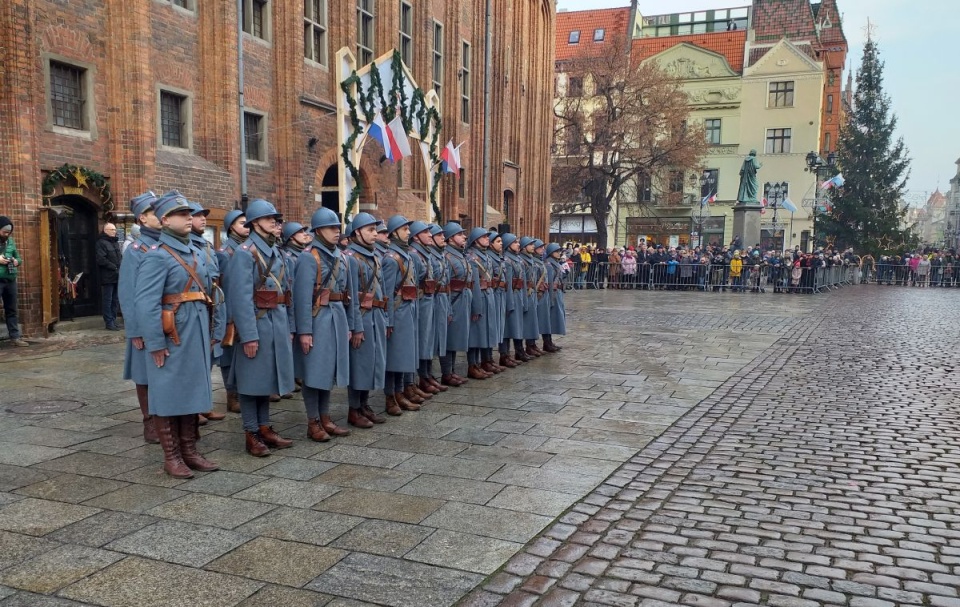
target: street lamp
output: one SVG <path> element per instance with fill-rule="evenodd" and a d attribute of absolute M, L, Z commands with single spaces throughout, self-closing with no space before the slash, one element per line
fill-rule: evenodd
<path fill-rule="evenodd" d="M 812 209 L 813 223 L 813 234 L 814 246 L 816 246 L 817 240 L 817 214 L 820 208 L 828 200 L 828 195 L 822 191 L 819 186 L 828 174 L 832 173 L 836 164 L 836 154 L 833 152 L 829 153 L 825 161 L 816 152 L 812 151 L 806 155 L 807 168 L 805 170 L 815 175 L 814 196 L 812 199 L 803 199 L 803 207 Z"/>
<path fill-rule="evenodd" d="M 783 249 L 783 242 L 778 240 L 777 233 L 782 231 L 785 226 L 778 218 L 778 211 L 783 202 L 787 198 L 789 185 L 787 182 L 777 182 L 772 184 L 768 182 L 764 184 L 764 191 L 768 206 L 773 209 L 773 219 L 771 223 L 774 245 L 777 250 Z"/>
<path fill-rule="evenodd" d="M 713 171 L 706 170 L 699 176 L 700 191 L 701 197 L 699 207 L 694 207 L 691 212 L 691 219 L 695 224 L 697 237 L 701 247 L 704 245 L 702 236 L 704 219 L 704 210 L 709 207 L 709 202 L 705 203 L 705 199 L 712 195 L 716 179 Z M 707 194 L 703 195 L 706 190 Z"/>

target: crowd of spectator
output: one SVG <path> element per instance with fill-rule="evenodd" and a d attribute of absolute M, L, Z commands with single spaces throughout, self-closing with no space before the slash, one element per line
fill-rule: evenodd
<path fill-rule="evenodd" d="M 877 283 L 887 285 L 926 287 L 960 287 L 960 258 L 955 249 L 941 250 L 929 250 L 901 255 L 881 256 L 874 262 L 873 258 L 864 258 L 864 272 L 875 278 Z"/>

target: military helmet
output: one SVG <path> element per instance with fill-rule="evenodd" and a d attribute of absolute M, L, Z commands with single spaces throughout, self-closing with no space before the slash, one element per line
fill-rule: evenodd
<path fill-rule="evenodd" d="M 479 227 L 474 227 L 471 231 L 468 237 L 467 242 L 467 247 L 472 246 L 476 241 L 485 236 L 488 236 L 488 232 L 485 228 Z"/>
<path fill-rule="evenodd" d="M 262 199 L 256 199 L 247 206 L 245 214 L 246 218 L 245 225 L 249 226 L 258 219 L 270 217 L 282 218 L 282 214 L 278 212 L 274 205 L 266 200 Z"/>
<path fill-rule="evenodd" d="M 516 242 L 518 237 L 515 234 L 507 232 L 502 236 L 504 249 L 510 246 L 515 242 Z"/>
<path fill-rule="evenodd" d="M 362 211 L 355 216 L 350 224 L 350 229 L 347 235 L 351 236 L 358 230 L 364 227 L 377 224 L 379 221 L 370 214 Z"/>
<path fill-rule="evenodd" d="M 446 224 L 443 228 L 444 235 L 447 240 L 451 239 L 455 235 L 465 232 L 465 229 L 459 223 L 451 221 Z"/>
<path fill-rule="evenodd" d="M 398 214 L 391 217 L 387 222 L 387 232 L 392 234 L 398 229 L 404 226 L 410 225 L 412 222 L 401 215 Z"/>
<path fill-rule="evenodd" d="M 334 211 L 325 207 L 321 207 L 312 214 L 310 226 L 310 230 L 314 231 L 320 228 L 329 227 L 340 227 L 341 223 L 340 219 Z"/>
<path fill-rule="evenodd" d="M 546 248 L 546 255 L 549 256 L 553 254 L 553 253 L 562 249 L 561 244 L 553 242 L 548 244 Z"/>
<path fill-rule="evenodd" d="M 300 222 L 285 222 L 282 227 L 282 241 L 285 242 L 291 239 L 296 234 L 305 230 L 306 229 Z"/>
<path fill-rule="evenodd" d="M 520 238 L 520 246 L 523 250 L 524 249 L 529 245 L 534 243 L 535 239 L 531 237 L 527 236 L 523 236 L 525 237 Z"/>
<path fill-rule="evenodd" d="M 419 221 L 413 221 L 410 225 L 410 237 L 412 238 L 418 234 L 429 230 L 429 226 L 425 222 Z"/>
<path fill-rule="evenodd" d="M 230 211 L 225 215 L 223 223 L 223 227 L 225 231 L 229 232 L 233 224 L 242 216 L 244 216 L 244 212 L 239 209 L 235 209 Z"/>

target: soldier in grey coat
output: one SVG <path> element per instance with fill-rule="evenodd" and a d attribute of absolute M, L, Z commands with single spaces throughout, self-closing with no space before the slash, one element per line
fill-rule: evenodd
<path fill-rule="evenodd" d="M 544 341 L 544 350 L 548 352 L 557 352 L 563 349 L 553 342 L 553 335 L 562 335 L 566 334 L 564 295 L 561 261 L 561 246 L 557 243 L 549 243 L 546 248 L 547 290 L 547 295 L 550 299 L 550 320 L 548 333 L 542 333 Z"/>
<path fill-rule="evenodd" d="M 281 248 L 286 266 L 286 274 L 288 281 L 288 290 L 292 293 L 297 262 L 301 252 L 309 245 L 313 238 L 307 228 L 298 222 L 284 222 L 281 231 Z M 295 336 L 296 331 L 295 326 L 296 312 L 292 298 L 287 311 L 291 337 Z M 301 392 L 302 378 L 295 374 L 295 385 L 294 392 Z M 289 399 L 293 398 L 293 393 L 282 394 L 281 399 Z M 297 358 L 298 349 L 294 343 L 293 352 L 295 362 Z"/>
<path fill-rule="evenodd" d="M 490 243 L 487 253 L 492 276 L 491 283 L 491 292 L 494 304 L 493 325 L 491 332 L 490 343 L 489 347 L 485 349 L 482 355 L 481 368 L 485 370 L 490 369 L 497 373 L 505 371 L 508 367 L 497 364 L 493 356 L 494 349 L 498 348 L 502 340 L 506 305 L 505 292 L 505 286 L 503 278 L 504 270 L 504 263 L 502 255 L 503 249 L 503 243 L 502 236 L 497 232 L 492 230 L 487 233 Z"/>
<path fill-rule="evenodd" d="M 432 370 L 433 358 L 443 358 L 446 354 L 446 349 L 448 325 L 452 318 L 450 307 L 449 282 L 449 270 L 443 254 L 446 243 L 442 227 L 430 223 L 430 229 L 432 245 L 428 247 L 434 278 L 437 282 L 437 291 L 434 297 L 434 341 L 430 350 L 430 358 L 427 362 L 427 374 L 426 381 L 441 393 L 449 390 L 433 374 Z"/>
<path fill-rule="evenodd" d="M 221 271 L 221 289 L 227 294 L 227 282 L 228 264 L 237 249 L 249 236 L 250 229 L 246 225 L 246 219 L 242 210 L 235 209 L 228 212 L 225 216 L 223 226 L 228 237 L 217 252 L 218 264 Z M 221 344 L 221 354 L 219 358 L 219 363 L 222 378 L 226 393 L 228 412 L 240 413 L 239 395 L 236 390 L 236 386 L 230 378 L 230 368 L 232 364 L 234 353 L 235 327 L 230 310 L 229 301 L 225 301 L 224 308 L 226 313 L 225 332 L 224 338 Z"/>
<path fill-rule="evenodd" d="M 229 263 L 227 277 L 227 297 L 236 328 L 236 344 L 230 376 L 235 379 L 240 398 L 242 422 L 246 435 L 246 451 L 252 455 L 262 457 L 270 454 L 269 447 L 282 448 L 290 447 L 293 443 L 275 432 L 270 424 L 270 395 L 290 392 L 294 385 L 291 343 L 286 305 L 289 295 L 285 276 L 286 268 L 282 254 L 276 245 L 281 230 L 280 213 L 266 200 L 259 199 L 251 202 L 246 211 L 246 224 L 252 227 L 249 239 L 237 249 Z"/>
<path fill-rule="evenodd" d="M 351 304 L 348 309 L 348 320 L 351 333 L 350 372 L 348 391 L 348 423 L 356 427 L 367 429 L 385 422 L 385 418 L 375 413 L 369 405 L 369 391 L 383 389 L 386 363 L 386 299 L 383 292 L 383 277 L 380 260 L 375 251 L 377 236 L 377 220 L 368 213 L 358 213 L 351 223 L 351 242 L 344 254 L 348 265 Z"/>
<path fill-rule="evenodd" d="M 538 328 L 541 335 L 550 334 L 550 298 L 548 294 L 547 272 L 545 263 L 543 258 L 545 246 L 541 240 L 537 239 L 534 242 L 534 250 L 533 259 L 537 272 L 537 286 L 535 294 L 537 301 L 537 316 Z M 527 342 L 528 350 L 532 348 L 538 355 L 542 355 L 546 352 L 538 347 L 536 338 Z"/>
<path fill-rule="evenodd" d="M 449 278 L 450 319 L 447 328 L 446 355 L 440 359 L 441 371 L 441 381 L 443 385 L 457 387 L 464 384 L 468 381 L 455 373 L 456 353 L 468 351 L 470 324 L 473 317 L 479 315 L 480 302 L 474 302 L 472 289 L 474 276 L 473 269 L 465 256 L 466 234 L 461 225 L 455 222 L 449 222 L 442 228 L 446 245 L 444 252 Z"/>
<path fill-rule="evenodd" d="M 472 229 L 468 239 L 466 257 L 474 273 L 472 289 L 476 313 L 471 315 L 468 357 L 468 377 L 480 380 L 486 379 L 499 372 L 489 366 L 485 368 L 480 367 L 485 349 L 490 347 L 495 336 L 494 326 L 496 321 L 495 314 L 495 303 L 492 291 L 492 271 L 486 252 L 489 245 L 489 236 L 486 229 L 478 227 Z"/>
<path fill-rule="evenodd" d="M 200 255 L 190 244 L 191 208 L 180 192 L 170 191 L 155 202 L 154 209 L 162 224 L 160 239 L 150 246 L 141 263 L 135 289 L 134 310 L 138 327 L 151 360 L 147 367 L 148 400 L 163 452 L 165 473 L 176 478 L 191 478 L 194 470 L 208 471 L 217 470 L 217 466 L 200 455 L 195 446 L 199 437 L 198 415 L 212 408 L 212 389 L 209 364 L 211 343 L 210 290 L 212 285 L 206 280 Z"/>
<path fill-rule="evenodd" d="M 349 381 L 349 351 L 351 338 L 346 310 L 350 290 L 347 264 L 338 246 L 340 238 L 340 220 L 336 213 L 326 208 L 320 208 L 312 215 L 310 227 L 314 239 L 300 255 L 296 267 L 293 296 L 296 319 L 297 346 L 296 371 L 303 381 L 303 397 L 308 419 L 308 437 L 313 441 L 326 442 L 333 436 L 345 436 L 350 432 L 332 422 L 329 410 L 331 391 L 335 385 L 346 387 Z"/>
<path fill-rule="evenodd" d="M 417 266 L 419 291 L 420 295 L 417 301 L 418 307 L 418 348 L 419 360 L 417 372 L 419 396 L 423 398 L 423 394 L 431 395 L 441 392 L 428 381 L 432 359 L 435 353 L 436 334 L 436 298 L 438 291 L 438 283 L 434 273 L 435 269 L 430 251 L 433 241 L 429 226 L 422 221 L 414 221 L 410 227 L 411 246 L 409 250 L 410 256 Z"/>
<path fill-rule="evenodd" d="M 143 257 L 148 252 L 151 245 L 156 244 L 160 236 L 161 223 L 152 206 L 158 199 L 153 192 L 146 192 L 131 200 L 131 211 L 140 227 L 140 234 L 127 248 L 122 257 L 119 274 L 118 291 L 120 305 L 125 317 L 126 345 L 123 379 L 132 380 L 135 384 L 137 397 L 143 419 L 143 436 L 146 443 L 159 443 L 153 420 L 149 413 L 147 367 L 149 355 L 144 350 L 142 332 L 136 320 L 135 305 L 136 284 Z"/>
<path fill-rule="evenodd" d="M 543 281 L 539 272 L 539 267 L 534 258 L 535 238 L 525 236 L 520 239 L 521 253 L 520 257 L 524 264 L 526 286 L 525 290 L 527 306 L 524 311 L 523 318 L 523 336 L 527 344 L 525 354 L 532 358 L 538 357 L 543 353 L 537 353 L 534 346 L 540 334 L 537 309 L 537 293 Z"/>
<path fill-rule="evenodd" d="M 213 345 L 212 350 L 211 365 L 221 356 L 222 352 L 220 343 L 224 335 L 226 320 L 226 311 L 223 293 L 220 287 L 221 273 L 216 253 L 212 245 L 205 237 L 206 219 L 210 212 L 195 201 L 190 201 L 192 211 L 190 240 L 192 245 L 200 254 L 208 280 L 213 286 L 211 293 L 214 305 L 212 332 Z M 206 424 L 207 419 L 216 421 L 224 419 L 226 414 L 212 409 L 200 416 L 200 425 Z"/>
<path fill-rule="evenodd" d="M 419 403 L 412 402 L 408 397 L 412 394 L 408 389 L 405 393 L 404 374 L 415 373 L 418 361 L 418 314 L 417 303 L 418 293 L 415 264 L 409 253 L 409 220 L 400 215 L 395 215 L 387 221 L 387 230 L 390 240 L 390 247 L 383 257 L 382 266 L 384 281 L 384 293 L 387 300 L 387 353 L 384 392 L 386 396 L 386 412 L 390 415 L 400 415 L 404 411 L 416 411 L 420 409 Z"/>
<path fill-rule="evenodd" d="M 518 366 L 522 360 L 527 360 L 525 356 L 521 359 L 516 358 L 509 353 L 512 339 L 518 356 L 523 353 L 523 346 L 522 319 L 525 306 L 525 275 L 523 262 L 519 258 L 520 247 L 518 237 L 514 234 L 508 233 L 503 235 L 504 254 L 503 258 L 504 266 L 503 280 L 506 288 L 505 292 L 504 327 L 502 339 L 499 345 L 500 361 L 500 366 L 513 367 Z"/>

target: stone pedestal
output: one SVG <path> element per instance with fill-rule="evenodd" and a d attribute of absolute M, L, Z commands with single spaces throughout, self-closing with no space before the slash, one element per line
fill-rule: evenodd
<path fill-rule="evenodd" d="M 740 237 L 743 247 L 752 246 L 760 242 L 761 236 L 761 226 L 760 228 L 762 206 L 758 203 L 746 203 L 740 202 L 734 208 L 733 234 Z"/>

